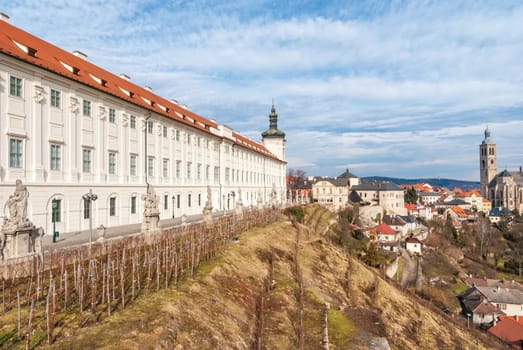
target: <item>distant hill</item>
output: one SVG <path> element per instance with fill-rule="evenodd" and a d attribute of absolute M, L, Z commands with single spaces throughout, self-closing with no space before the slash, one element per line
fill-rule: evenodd
<path fill-rule="evenodd" d="M 437 186 L 444 187 L 450 189 L 459 188 L 464 190 L 479 189 L 480 183 L 475 181 L 468 181 L 451 179 L 441 178 L 429 178 L 409 179 L 388 177 L 378 176 L 371 176 L 369 177 L 363 177 L 363 179 L 367 180 L 388 181 L 397 184 L 397 185 L 406 184 L 427 183 L 433 186 Z"/>

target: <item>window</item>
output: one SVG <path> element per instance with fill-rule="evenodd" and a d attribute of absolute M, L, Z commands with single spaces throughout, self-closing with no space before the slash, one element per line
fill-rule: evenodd
<path fill-rule="evenodd" d="M 189 144 L 191 143 L 191 136 L 188 132 L 186 135 L 186 139 L 188 145 Z"/>
<path fill-rule="evenodd" d="M 225 181 L 228 182 L 229 182 L 229 173 L 230 171 L 228 167 L 226 167 L 225 170 Z"/>
<path fill-rule="evenodd" d="M 182 161 L 178 160 L 176 162 L 176 178 L 180 178 L 181 174 L 181 162 Z"/>
<path fill-rule="evenodd" d="M 91 101 L 87 100 L 83 100 L 83 115 L 86 116 L 91 116 Z"/>
<path fill-rule="evenodd" d="M 59 199 L 53 199 L 52 202 L 52 221 L 55 222 L 61 222 L 61 200 Z"/>
<path fill-rule="evenodd" d="M 114 124 L 116 119 L 116 113 L 115 109 L 111 108 L 109 108 L 109 122 Z"/>
<path fill-rule="evenodd" d="M 22 97 L 23 80 L 20 78 L 14 76 L 10 76 L 10 94 L 11 96 Z"/>
<path fill-rule="evenodd" d="M 137 156 L 135 155 L 131 155 L 130 158 L 130 175 L 132 176 L 136 176 L 136 172 Z"/>
<path fill-rule="evenodd" d="M 53 170 L 61 170 L 61 146 L 59 145 L 51 145 L 50 148 L 50 169 Z"/>
<path fill-rule="evenodd" d="M 153 121 L 147 121 L 147 131 L 149 134 L 153 134 Z"/>
<path fill-rule="evenodd" d="M 201 137 L 197 137 L 197 146 L 200 147 L 201 145 Z"/>
<path fill-rule="evenodd" d="M 112 216 L 116 216 L 116 199 L 115 197 L 111 197 L 109 203 L 109 215 Z"/>
<path fill-rule="evenodd" d="M 131 214 L 136 214 L 136 196 L 132 196 L 131 199 Z"/>
<path fill-rule="evenodd" d="M 198 194 L 198 206 L 201 206 L 201 194 Z"/>
<path fill-rule="evenodd" d="M 217 166 L 215 166 L 214 169 L 214 181 L 217 182 L 219 181 L 220 175 L 219 167 Z"/>
<path fill-rule="evenodd" d="M 52 88 L 50 92 L 51 98 L 50 102 L 52 107 L 60 108 L 61 104 L 61 92 L 57 90 L 53 89 Z"/>
<path fill-rule="evenodd" d="M 132 129 L 136 129 L 136 116 L 132 115 L 130 117 L 130 128 Z"/>
<path fill-rule="evenodd" d="M 188 207 L 191 207 L 191 194 L 188 194 Z"/>
<path fill-rule="evenodd" d="M 191 178 L 191 174 L 192 162 L 187 162 L 187 178 L 189 179 Z"/>
<path fill-rule="evenodd" d="M 168 210 L 168 195 L 164 195 L 164 210 Z"/>
<path fill-rule="evenodd" d="M 148 176 L 154 176 L 154 157 L 148 157 Z"/>
<path fill-rule="evenodd" d="M 206 180 L 209 180 L 210 178 L 210 165 L 206 165 Z"/>
<path fill-rule="evenodd" d="M 91 150 L 87 149 L 83 149 L 82 161 L 83 163 L 83 172 L 86 173 L 90 173 L 91 171 Z"/>
<path fill-rule="evenodd" d="M 168 130 L 166 126 L 163 126 L 163 137 L 166 138 L 167 138 Z"/>
<path fill-rule="evenodd" d="M 202 164 L 197 164 L 197 179 L 200 180 L 201 178 L 201 172 Z"/>
<path fill-rule="evenodd" d="M 109 152 L 108 157 L 108 171 L 110 175 L 114 175 L 116 172 L 116 153 L 112 152 Z"/>
<path fill-rule="evenodd" d="M 22 150 L 23 152 L 22 145 L 22 140 L 18 139 L 10 139 L 9 148 L 9 166 L 12 168 L 21 168 L 22 166 L 22 155 L 23 157 Z"/>
<path fill-rule="evenodd" d="M 84 199 L 83 200 L 83 217 L 84 219 L 88 219 L 90 218 L 91 206 L 92 202 L 90 200 Z"/>
<path fill-rule="evenodd" d="M 169 160 L 165 158 L 163 160 L 163 177 L 166 178 L 168 177 L 169 173 Z"/>
<path fill-rule="evenodd" d="M 177 209 L 180 209 L 181 205 L 181 196 L 179 193 L 177 196 Z"/>
<path fill-rule="evenodd" d="M 176 130 L 175 134 L 176 138 L 175 136 L 176 141 L 180 141 L 180 130 Z"/>

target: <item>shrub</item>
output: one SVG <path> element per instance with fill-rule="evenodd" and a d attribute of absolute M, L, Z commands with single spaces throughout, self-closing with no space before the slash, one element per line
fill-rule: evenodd
<path fill-rule="evenodd" d="M 303 208 L 300 206 L 295 206 L 293 207 L 289 207 L 285 209 L 285 214 L 289 216 L 290 217 L 294 217 L 297 222 L 302 223 L 303 223 L 304 213 Z"/>

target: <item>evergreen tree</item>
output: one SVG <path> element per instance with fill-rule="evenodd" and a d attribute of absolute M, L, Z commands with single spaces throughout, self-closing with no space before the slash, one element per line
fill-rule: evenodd
<path fill-rule="evenodd" d="M 406 191 L 404 199 L 405 203 L 409 204 L 413 204 L 417 203 L 418 200 L 418 196 L 416 190 L 412 187 L 411 187 Z"/>

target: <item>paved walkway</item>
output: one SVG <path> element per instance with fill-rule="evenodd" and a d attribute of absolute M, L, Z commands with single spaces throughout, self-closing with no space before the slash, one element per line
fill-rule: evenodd
<path fill-rule="evenodd" d="M 73 232 L 61 233 L 56 243 L 52 243 L 52 234 L 46 234 L 42 239 L 43 250 L 46 251 L 85 244 L 89 244 L 90 230 L 84 230 Z M 117 237 L 135 234 L 139 233 L 141 230 L 141 223 L 133 224 L 123 225 L 106 228 L 105 239 L 109 239 Z M 182 222 L 181 216 L 173 219 L 160 220 L 160 228 L 166 228 L 180 226 Z M 203 214 L 188 215 L 185 223 L 190 224 L 199 222 L 203 220 Z M 228 213 L 232 213 L 232 211 L 227 212 L 213 212 L 213 217 L 216 218 Z M 92 239 L 93 243 L 98 237 L 96 227 L 93 227 Z"/>

